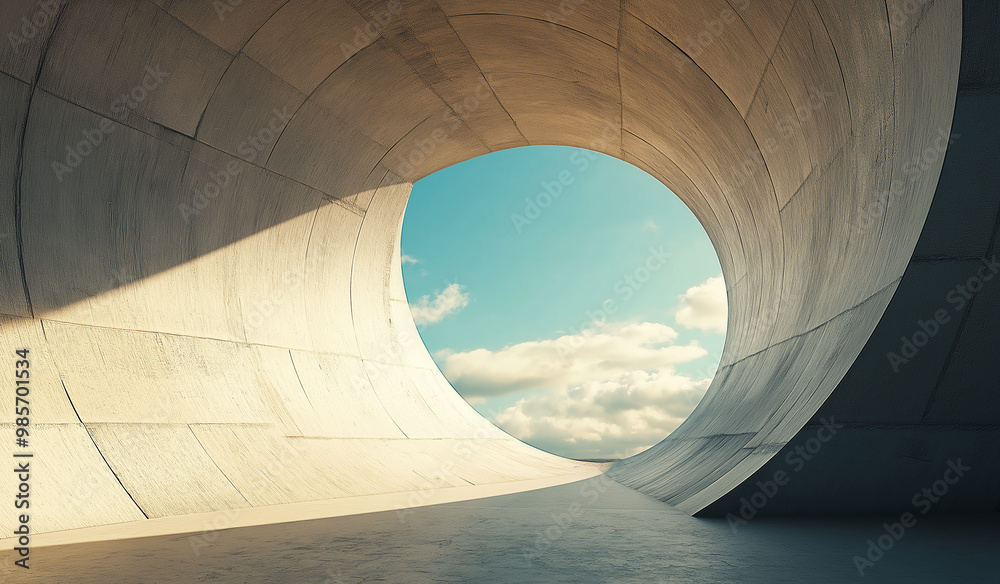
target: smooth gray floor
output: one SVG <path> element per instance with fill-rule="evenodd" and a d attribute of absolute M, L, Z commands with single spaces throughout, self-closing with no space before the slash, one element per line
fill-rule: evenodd
<path fill-rule="evenodd" d="M 871 582 L 996 583 L 1000 577 L 1000 516 L 924 516 L 861 578 L 851 561 L 854 554 L 864 555 L 868 540 L 882 535 L 882 524 L 898 517 L 796 519 L 756 518 L 734 532 L 725 520 L 693 518 L 661 502 L 599 476 L 588 481 L 524 493 L 421 508 L 399 520 L 396 511 L 239 529 L 195 536 L 211 543 L 193 553 L 191 534 L 37 549 L 32 553 L 30 577 L 22 570 L 15 571 L 10 582 L 139 583 L 201 582 L 354 584 L 363 582 L 424 583 L 684 583 Z M 551 537 L 530 563 L 523 553 L 548 532 Z M 558 515 L 568 515 L 572 508 L 576 514 L 565 529 L 556 528 Z M 4 555 L 3 566 L 9 566 L 9 552 Z"/>

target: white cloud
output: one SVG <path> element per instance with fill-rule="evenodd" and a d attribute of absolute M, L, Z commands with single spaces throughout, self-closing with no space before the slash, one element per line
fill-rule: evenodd
<path fill-rule="evenodd" d="M 631 371 L 609 380 L 589 382 L 576 386 L 539 393 L 520 400 L 494 417 L 494 421 L 507 432 L 540 448 L 566 456 L 578 458 L 622 458 L 642 451 L 657 443 L 678 427 L 698 403 L 709 385 L 710 379 L 695 380 L 662 370 L 655 372 Z"/>
<path fill-rule="evenodd" d="M 695 342 L 677 345 L 677 331 L 663 324 L 643 322 L 630 324 L 606 324 L 597 329 L 549 340 L 521 343 L 495 352 L 483 349 L 459 353 L 441 351 L 436 354 L 445 374 L 465 397 L 471 401 L 527 389 L 539 390 L 494 416 L 494 421 L 506 431 L 543 449 L 578 458 L 622 457 L 640 451 L 661 440 L 681 423 L 698 402 L 710 383 L 710 379 L 695 379 L 679 375 L 673 370 L 676 364 L 703 358 L 708 353 Z"/>
<path fill-rule="evenodd" d="M 417 259 L 404 253 L 405 254 L 401 254 L 401 263 L 403 264 L 414 263 L 412 264 L 420 263 L 420 260 Z"/>
<path fill-rule="evenodd" d="M 414 303 L 410 304 L 410 310 L 416 325 L 432 324 L 440 321 L 445 317 L 468 305 L 469 294 L 462 291 L 461 284 L 451 284 L 441 292 L 435 292 L 436 296 L 432 301 L 429 295 L 423 296 Z"/>
<path fill-rule="evenodd" d="M 656 222 L 651 219 L 649 219 L 640 227 L 640 231 L 644 232 L 653 231 L 659 231 L 659 226 Z"/>
<path fill-rule="evenodd" d="M 677 323 L 688 328 L 694 328 L 725 333 L 727 324 L 727 298 L 724 281 L 722 276 L 707 279 L 703 284 L 689 288 L 681 297 L 681 301 L 675 315 Z"/>
<path fill-rule="evenodd" d="M 589 329 L 573 335 L 565 335 L 555 339 L 520 343 L 495 352 L 483 349 L 457 353 L 446 350 L 436 353 L 446 377 L 455 384 L 461 386 L 463 395 L 494 396 L 532 388 L 568 387 L 589 382 L 613 379 L 628 371 L 650 371 L 666 368 L 704 356 L 708 353 L 695 342 L 685 345 L 668 344 L 677 339 L 677 331 L 663 324 L 644 322 L 629 324 L 605 324 L 597 329 Z"/>

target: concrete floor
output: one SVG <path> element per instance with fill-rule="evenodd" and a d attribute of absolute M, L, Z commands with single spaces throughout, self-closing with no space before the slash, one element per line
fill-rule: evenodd
<path fill-rule="evenodd" d="M 600 476 L 585 481 L 523 493 L 419 508 L 401 518 L 395 511 L 228 530 L 201 536 L 203 544 L 195 554 L 190 534 L 40 548 L 32 552 L 30 573 L 10 568 L 10 552 L 3 554 L 3 582 L 145 583 L 194 582 L 355 584 L 360 582 L 429 583 L 632 583 L 703 582 L 707 583 L 846 582 L 929 582 L 996 583 L 1000 577 L 1000 515 L 918 517 L 918 522 L 861 577 L 851 557 L 865 554 L 868 540 L 883 534 L 882 524 L 899 518 L 754 519 L 734 532 L 725 520 L 692 518 L 663 503 Z M 525 549 L 535 555 L 529 562 Z"/>

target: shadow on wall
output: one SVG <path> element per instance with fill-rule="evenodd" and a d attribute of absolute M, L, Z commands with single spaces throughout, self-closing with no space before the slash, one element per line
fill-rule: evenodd
<path fill-rule="evenodd" d="M 160 127 L 160 138 L 112 121 L 37 89 L 32 97 L 21 84 L 2 77 L 0 87 L 5 102 L 16 104 L 7 113 L 12 119 L 28 114 L 21 153 L 22 165 L 17 194 L 19 224 L 6 227 L 11 236 L 0 244 L 8 248 L 7 265 L 16 266 L 18 252 L 24 271 L 23 284 L 8 276 L 11 296 L 24 296 L 16 287 L 26 287 L 36 317 L 185 264 L 275 226 L 307 216 L 310 220 L 301 223 L 303 254 L 322 207 L 335 204 L 357 217 L 358 227 L 377 188 L 394 188 L 405 201 L 410 184 L 382 167 L 365 176 L 344 177 L 341 192 L 349 194 L 336 198 L 254 165 L 254 154 L 271 147 L 287 121 L 285 113 L 278 111 L 237 150 L 246 157 L 230 155 Z M 172 292 L 193 302 L 196 290 L 177 280 Z M 274 251 L 259 246 L 247 260 L 262 263 L 262 257 Z M 6 313 L 30 317 L 26 307 L 15 301 Z M 345 255 L 353 254 L 354 239 L 340 236 Z M 67 160 L 52 160 L 59 151 Z"/>

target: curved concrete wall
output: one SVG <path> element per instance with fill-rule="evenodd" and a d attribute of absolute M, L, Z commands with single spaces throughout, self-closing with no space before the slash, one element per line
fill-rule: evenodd
<path fill-rule="evenodd" d="M 90 0 L 69 3 L 50 15 L 30 0 L 3 3 L 1 23 L 28 19 L 22 42 L 0 47 L 0 93 L 8 106 L 0 118 L 0 206 L 2 354 L 27 346 L 32 353 L 36 532 L 160 516 L 364 494 L 543 477 L 573 472 L 582 465 L 534 450 L 487 424 L 451 389 L 421 345 L 408 311 L 399 268 L 399 230 L 411 182 L 436 170 L 487 152 L 534 143 L 590 147 L 633 163 L 663 181 L 695 211 L 718 250 L 729 292 L 730 327 L 719 373 L 703 403 L 667 441 L 613 469 L 615 478 L 694 513 L 732 493 L 796 436 L 829 398 L 871 335 L 906 270 L 938 181 L 940 157 L 914 175 L 905 166 L 950 129 L 959 71 L 961 4 L 929 1 L 890 23 L 885 2 L 817 0 L 553 3 L 527 0 L 481 4 L 465 1 L 275 0 L 255 3 Z M 0 430 L 11 431 L 14 415 L 5 409 Z"/>
<path fill-rule="evenodd" d="M 943 478 L 953 462 L 969 469 L 932 508 L 936 511 L 1000 511 L 1000 382 L 996 365 L 1000 350 L 995 338 L 1000 278 L 977 283 L 979 273 L 989 276 L 996 259 L 1000 229 L 1000 199 L 995 195 L 1000 173 L 994 162 L 998 155 L 996 136 L 1000 133 L 1000 4 L 979 1 L 963 3 L 963 41 L 957 100 L 951 133 L 928 144 L 927 159 L 945 159 L 928 218 L 903 277 L 875 331 L 840 383 L 805 428 L 749 479 L 702 511 L 706 515 L 738 511 L 775 473 L 786 472 L 794 481 L 769 498 L 761 513 L 804 513 L 914 511 L 913 496 Z M 824 421 L 838 424 L 836 437 L 816 450 L 816 436 L 825 437 Z M 928 170 L 920 161 L 902 167 L 908 179 Z M 872 228 L 877 217 L 873 215 L 852 228 Z"/>

